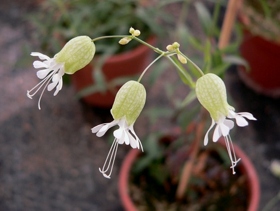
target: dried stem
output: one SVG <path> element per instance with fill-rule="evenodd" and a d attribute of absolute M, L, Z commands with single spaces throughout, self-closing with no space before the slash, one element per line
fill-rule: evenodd
<path fill-rule="evenodd" d="M 242 3 L 242 0 L 229 0 L 223 23 L 218 45 L 219 49 L 222 49 L 226 47 L 229 41 L 232 30 L 236 17 L 236 15 L 241 3 Z"/>
<path fill-rule="evenodd" d="M 180 179 L 176 194 L 176 198 L 181 201 L 183 197 L 186 189 L 188 185 L 190 177 L 191 177 L 193 166 L 197 157 L 197 155 L 199 151 L 200 141 L 201 141 L 203 136 L 204 128 L 207 118 L 207 113 L 205 109 L 203 107 L 200 113 L 201 117 L 201 118 L 200 122 L 195 126 L 195 136 L 194 141 L 192 147 L 192 149 L 189 160 L 185 163 Z"/>

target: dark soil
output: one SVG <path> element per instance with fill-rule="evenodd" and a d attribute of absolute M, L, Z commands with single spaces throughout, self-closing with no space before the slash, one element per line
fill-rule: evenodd
<path fill-rule="evenodd" d="M 221 146 L 217 147 L 216 145 L 215 150 L 208 149 L 199 153 L 197 161 L 194 167 L 193 174 L 183 200 L 179 201 L 175 197 L 178 184 L 178 176 L 180 172 L 174 170 L 181 161 L 173 160 L 171 163 L 168 157 L 156 159 L 148 166 L 141 171 L 133 174 L 131 174 L 130 188 L 130 195 L 140 211 L 165 210 L 188 210 L 205 211 L 203 210 L 216 211 L 226 210 L 231 211 L 246 211 L 248 206 L 249 191 L 247 187 L 248 180 L 247 176 L 242 173 L 242 169 L 237 166 L 235 175 L 233 175 L 228 163 L 223 158 L 226 152 Z"/>

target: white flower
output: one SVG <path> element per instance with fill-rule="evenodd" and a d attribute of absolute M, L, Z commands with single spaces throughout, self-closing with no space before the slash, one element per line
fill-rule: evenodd
<path fill-rule="evenodd" d="M 106 178 L 110 178 L 112 172 L 115 159 L 119 143 L 129 145 L 133 148 L 141 149 L 143 151 L 142 145 L 138 137 L 134 131 L 133 126 L 136 120 L 140 114 L 144 106 L 146 99 L 146 92 L 144 86 L 138 82 L 134 81 L 128 81 L 121 87 L 116 96 L 113 106 L 112 105 L 111 113 L 114 119 L 111 123 L 102 124 L 92 128 L 92 132 L 95 133 L 99 137 L 103 136 L 107 131 L 107 130 L 116 125 L 118 125 L 120 129 L 115 130 L 113 134 L 114 136 L 114 140 L 112 145 L 110 149 L 102 169 L 98 169 Z"/>
<path fill-rule="evenodd" d="M 113 134 L 115 138 L 113 143 L 110 149 L 102 169 L 99 168 L 99 170 L 103 175 L 104 177 L 109 178 L 112 172 L 115 159 L 119 143 L 120 144 L 124 144 L 129 145 L 133 148 L 141 149 L 143 152 L 143 148 L 139 138 L 138 137 L 134 131 L 133 126 L 133 124 L 129 126 L 128 125 L 125 118 L 123 118 L 119 120 L 114 120 L 110 123 L 101 124 L 96 126 L 92 128 L 92 132 L 97 134 L 96 135 L 99 137 L 103 136 L 106 132 L 107 130 L 116 125 L 120 127 L 116 130 L 115 130 Z"/>
<path fill-rule="evenodd" d="M 205 135 L 204 141 L 204 145 L 208 145 L 208 135 L 211 129 L 216 125 L 213 135 L 213 142 L 217 142 L 222 135 L 225 141 L 227 150 L 231 161 L 231 167 L 234 175 L 235 173 L 234 168 L 241 159 L 237 159 L 235 153 L 231 138 L 229 134 L 230 130 L 234 127 L 234 123 L 231 119 L 235 119 L 237 126 L 243 127 L 248 125 L 246 118 L 250 120 L 257 120 L 252 114 L 247 112 L 235 113 L 233 107 L 228 104 L 227 100 L 226 89 L 223 81 L 217 76 L 211 73 L 208 73 L 197 80 L 196 87 L 196 91 L 197 97 L 200 103 L 207 109 L 210 114 L 212 119 L 212 123 Z"/>
<path fill-rule="evenodd" d="M 91 39 L 87 36 L 79 36 L 74 38 L 67 42 L 63 48 L 52 58 L 48 57 L 48 56 L 41 53 L 36 52 L 32 52 L 30 56 L 38 56 L 41 61 L 37 60 L 33 62 L 34 68 L 39 69 L 37 72 L 37 77 L 43 80 L 30 90 L 27 91 L 27 96 L 32 99 L 32 98 L 41 88 L 43 89 L 40 95 L 38 102 L 38 107 L 40 110 L 40 102 L 46 87 L 48 91 L 52 91 L 55 87 L 54 97 L 62 89 L 63 83 L 62 77 L 65 73 L 69 74 L 73 74 L 77 71 L 86 66 L 92 59 L 95 53 L 95 46 Z"/>
<path fill-rule="evenodd" d="M 225 141 L 227 150 L 231 161 L 231 167 L 234 175 L 235 173 L 234 168 L 240 160 L 240 158 L 238 159 L 237 160 L 236 156 L 232 142 L 231 138 L 229 134 L 230 130 L 234 127 L 234 123 L 233 121 L 228 119 L 224 116 L 220 116 L 222 117 L 217 121 L 213 120 L 212 118 L 212 123 L 210 127 L 206 133 L 204 139 L 204 145 L 208 145 L 208 135 L 211 129 L 216 125 L 216 127 L 213 134 L 213 139 L 212 137 L 213 142 L 217 142 L 221 136 L 223 136 Z M 229 115 L 226 117 L 230 118 L 234 118 L 236 120 L 236 124 L 240 127 L 243 127 L 248 125 L 248 124 L 247 120 L 243 117 L 245 117 L 250 120 L 255 120 L 257 119 L 253 117 L 253 115 L 247 112 L 235 113 L 234 111 L 230 110 L 229 111 Z"/>
<path fill-rule="evenodd" d="M 63 63 L 57 63 L 54 58 L 51 58 L 41 53 L 36 52 L 32 52 L 30 56 L 38 56 L 42 61 L 37 60 L 33 62 L 33 64 L 34 68 L 39 69 L 37 72 L 37 77 L 43 80 L 40 82 L 30 90 L 27 91 L 27 95 L 30 99 L 42 88 L 43 88 L 38 101 L 38 107 L 40 110 L 40 101 L 45 90 L 47 88 L 48 91 L 52 91 L 55 87 L 54 97 L 62 88 L 63 83 L 62 78 L 65 72 Z"/>

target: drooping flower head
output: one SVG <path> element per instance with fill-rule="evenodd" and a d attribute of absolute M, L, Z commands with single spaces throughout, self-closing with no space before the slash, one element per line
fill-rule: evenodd
<path fill-rule="evenodd" d="M 216 125 L 213 135 L 213 141 L 216 142 L 222 136 L 225 138 L 226 145 L 231 162 L 232 166 L 233 174 L 235 174 L 234 168 L 240 159 L 237 159 L 235 153 L 231 139 L 229 135 L 230 130 L 234 127 L 234 123 L 231 119 L 235 119 L 237 126 L 243 127 L 248 125 L 246 118 L 250 120 L 256 120 L 251 113 L 246 112 L 236 113 L 234 108 L 228 104 L 227 99 L 226 88 L 224 83 L 222 79 L 216 75 L 211 73 L 208 73 L 198 79 L 196 83 L 196 94 L 199 101 L 202 105 L 210 114 L 212 119 L 212 123 L 205 136 L 204 141 L 204 145 L 207 145 L 208 141 L 208 135 L 211 129 Z"/>
<path fill-rule="evenodd" d="M 114 120 L 112 122 L 98 125 L 92 128 L 92 132 L 95 133 L 99 137 L 103 136 L 107 131 L 107 130 L 116 125 L 120 126 L 113 134 L 115 138 L 108 154 L 102 169 L 98 168 L 105 178 L 110 178 L 113 168 L 114 162 L 119 144 L 124 144 L 129 145 L 133 148 L 141 149 L 143 152 L 143 148 L 140 141 L 138 137 L 134 131 L 133 126 L 136 120 L 140 114 L 144 106 L 146 99 L 146 92 L 144 86 L 138 82 L 134 81 L 128 81 L 121 87 L 117 94 L 113 105 L 111 111 Z"/>
<path fill-rule="evenodd" d="M 32 98 L 41 88 L 43 89 L 39 98 L 38 103 L 38 107 L 40 110 L 40 101 L 46 87 L 48 91 L 52 91 L 55 87 L 54 97 L 62 88 L 63 82 L 61 77 L 65 74 L 73 74 L 77 71 L 86 66 L 92 59 L 95 53 L 95 46 L 91 39 L 87 36 L 79 36 L 74 38 L 67 42 L 60 52 L 56 54 L 53 58 L 48 57 L 48 56 L 41 53 L 36 52 L 32 52 L 30 56 L 38 56 L 41 61 L 37 60 L 33 62 L 34 68 L 39 69 L 37 72 L 37 77 L 43 80 L 30 90 L 27 91 L 27 96 L 32 99 Z"/>

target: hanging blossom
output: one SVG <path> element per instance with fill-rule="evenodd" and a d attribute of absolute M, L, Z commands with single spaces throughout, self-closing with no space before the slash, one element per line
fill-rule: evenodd
<path fill-rule="evenodd" d="M 42 90 L 38 102 L 38 108 L 41 109 L 40 104 L 41 99 L 46 87 L 49 92 L 56 88 L 54 95 L 55 97 L 62 88 L 63 84 L 62 78 L 64 74 L 73 74 L 77 71 L 86 66 L 92 59 L 95 53 L 95 46 L 91 39 L 87 36 L 79 36 L 74 38 L 67 42 L 60 52 L 56 54 L 53 58 L 48 57 L 48 56 L 38 52 L 32 52 L 30 56 L 37 56 L 40 60 L 33 61 L 33 65 L 35 69 L 39 69 L 37 72 L 37 77 L 42 80 L 35 86 L 30 90 L 27 91 L 27 96 L 31 99 L 41 88 Z"/>
<path fill-rule="evenodd" d="M 143 152 L 143 148 L 141 143 L 133 128 L 135 122 L 142 110 L 144 106 L 146 99 L 146 92 L 144 86 L 138 82 L 134 81 L 128 81 L 121 87 L 117 94 L 113 105 L 111 111 L 114 120 L 112 122 L 98 125 L 92 128 L 92 132 L 95 133 L 98 137 L 102 137 L 111 127 L 118 125 L 120 127 L 113 132 L 114 140 L 106 159 L 102 168 L 98 168 L 105 178 L 110 178 L 112 172 L 117 151 L 119 144 L 124 144 L 129 145 L 133 148 L 140 149 L 140 147 Z"/>
<path fill-rule="evenodd" d="M 230 119 L 234 119 L 239 127 L 243 127 L 249 125 L 246 119 L 253 120 L 257 120 L 251 113 L 245 112 L 236 113 L 234 107 L 230 106 L 227 101 L 226 88 L 224 83 L 221 78 L 214 74 L 208 73 L 203 76 L 197 80 L 196 85 L 196 94 L 199 101 L 203 106 L 210 114 L 212 119 L 212 123 L 210 127 L 206 133 L 204 140 L 204 145 L 207 145 L 208 141 L 208 135 L 211 129 L 216 125 L 213 135 L 213 142 L 217 142 L 222 135 L 225 141 L 227 150 L 231 161 L 231 167 L 234 175 L 235 173 L 234 168 L 241 159 L 236 157 L 236 156 L 231 138 L 229 134 L 230 130 L 234 127 L 234 122 Z"/>

